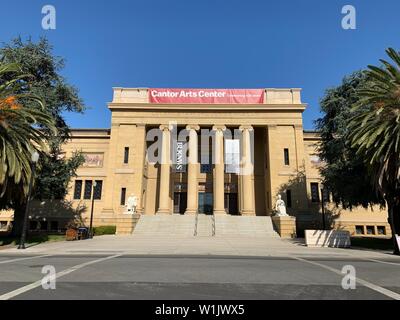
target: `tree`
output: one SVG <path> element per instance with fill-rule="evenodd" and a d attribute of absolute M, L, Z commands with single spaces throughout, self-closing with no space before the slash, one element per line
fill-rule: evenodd
<path fill-rule="evenodd" d="M 0 62 L 0 170 L 0 196 L 4 197 L 8 183 L 17 185 L 21 182 L 23 194 L 26 194 L 29 181 L 31 174 L 30 162 L 32 153 L 36 151 L 43 154 L 46 148 L 44 130 L 39 130 L 38 125 L 50 132 L 54 132 L 55 130 L 53 118 L 44 111 L 44 106 L 42 100 L 33 94 L 29 93 L 29 87 L 25 80 L 29 77 L 21 72 L 19 65 Z M 29 108 L 25 106 L 24 101 L 29 101 L 35 104 L 35 108 Z M 14 94 L 24 87 L 26 87 L 23 94 Z M 8 77 L 8 80 L 4 80 L 4 76 L 12 73 L 15 77 Z"/>
<path fill-rule="evenodd" d="M 382 66 L 378 67 L 369 65 L 366 74 L 366 82 L 357 89 L 357 94 L 359 98 L 352 109 L 355 113 L 349 121 L 349 139 L 352 148 L 355 148 L 357 156 L 362 159 L 368 170 L 375 191 L 379 193 L 386 201 L 393 235 L 400 234 L 400 53 L 391 48 L 385 50 L 393 63 L 381 59 Z M 400 254 L 395 237 L 393 237 L 395 253 Z"/>
<path fill-rule="evenodd" d="M 69 129 L 63 117 L 63 112 L 75 112 L 82 113 L 85 107 L 78 95 L 78 90 L 67 82 L 60 74 L 61 70 L 65 67 L 65 60 L 59 57 L 53 55 L 53 48 L 46 38 L 41 38 L 36 44 L 30 39 L 23 43 L 22 38 L 17 38 L 0 48 L 0 58 L 6 63 L 15 63 L 19 64 L 22 72 L 30 75 L 30 92 L 43 100 L 47 112 L 51 114 L 55 119 L 58 130 L 58 135 L 56 136 L 50 132 L 49 135 L 50 140 L 58 140 L 62 143 L 69 138 Z M 32 106 L 28 102 L 27 107 Z"/>
<path fill-rule="evenodd" d="M 70 133 L 69 128 L 63 117 L 63 112 L 83 112 L 85 108 L 76 88 L 70 85 L 60 74 L 66 62 L 61 58 L 53 55 L 53 48 L 46 39 L 42 38 L 36 44 L 30 39 L 25 42 L 18 38 L 0 49 L 0 59 L 6 63 L 16 63 L 20 65 L 21 72 L 29 75 L 29 92 L 43 101 L 44 112 L 54 120 L 57 132 L 50 130 L 39 123 L 39 127 L 48 148 L 48 152 L 41 155 L 38 165 L 37 176 L 35 183 L 36 188 L 33 194 L 38 198 L 58 198 L 67 193 L 67 187 L 70 180 L 74 175 L 76 170 L 83 161 L 82 155 L 78 152 L 69 159 L 62 158 L 61 147 L 69 137 Z M 8 184 L 6 192 L 0 200 L 0 207 L 10 207 L 14 209 L 14 217 L 13 230 L 14 236 L 19 233 L 25 206 L 25 198 L 20 188 L 26 188 L 23 182 L 15 184 Z M 28 109 L 37 109 L 36 104 L 32 101 L 26 100 L 23 105 Z M 4 75 L 2 81 L 9 81 L 16 75 L 11 72 Z M 21 95 L 26 93 L 27 87 L 19 87 L 16 93 Z"/>
<path fill-rule="evenodd" d="M 384 199 L 371 188 L 371 178 L 367 167 L 362 158 L 356 155 L 356 148 L 352 147 L 351 143 L 348 137 L 350 132 L 348 124 L 348 120 L 355 115 L 359 111 L 352 110 L 352 106 L 359 100 L 356 90 L 365 84 L 366 80 L 365 72 L 360 71 L 344 78 L 341 85 L 327 90 L 324 97 L 320 100 L 320 106 L 324 116 L 316 121 L 316 127 L 321 135 L 321 142 L 318 147 L 319 156 L 323 160 L 325 164 L 320 170 L 324 185 L 332 194 L 333 202 L 345 208 L 350 208 L 360 206 L 366 207 L 377 204 L 383 206 L 385 205 Z"/>
<path fill-rule="evenodd" d="M 79 152 L 75 152 L 71 158 L 65 160 L 64 155 L 61 151 L 60 146 L 53 146 L 47 156 L 42 158 L 40 162 L 40 179 L 37 180 L 34 192 L 34 198 L 41 200 L 52 199 L 50 200 L 59 199 L 64 199 L 68 191 L 68 187 L 71 177 L 75 176 L 76 171 L 84 161 L 83 155 Z"/>

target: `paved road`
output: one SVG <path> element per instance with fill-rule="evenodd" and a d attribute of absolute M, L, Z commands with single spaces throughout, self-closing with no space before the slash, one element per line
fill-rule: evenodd
<path fill-rule="evenodd" d="M 32 255 L 0 254 L 0 299 L 177 299 L 181 300 L 192 299 L 400 299 L 400 260 L 389 256 L 371 260 L 356 258 L 331 257 L 327 258 L 312 256 L 291 257 L 197 256 L 159 256 L 116 254 L 78 255 Z M 356 289 L 344 290 L 341 285 L 343 275 L 341 271 L 344 265 L 353 265 L 356 271 L 357 280 Z M 40 272 L 45 265 L 53 265 L 57 273 L 56 290 L 42 289 L 41 280 L 45 275 Z"/>

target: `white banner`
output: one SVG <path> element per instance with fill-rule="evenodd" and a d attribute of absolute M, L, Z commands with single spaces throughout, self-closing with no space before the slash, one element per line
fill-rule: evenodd
<path fill-rule="evenodd" d="M 186 146 L 187 148 L 186 142 L 180 141 L 176 141 L 175 146 L 174 159 L 173 164 L 174 162 L 174 172 L 186 172 L 187 157 L 186 156 Z"/>
<path fill-rule="evenodd" d="M 232 173 L 239 174 L 240 172 L 240 140 L 238 139 L 225 139 L 225 169 L 226 173 Z"/>

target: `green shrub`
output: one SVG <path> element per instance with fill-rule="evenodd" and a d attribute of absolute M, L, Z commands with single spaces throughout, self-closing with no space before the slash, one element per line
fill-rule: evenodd
<path fill-rule="evenodd" d="M 108 225 L 110 226 L 102 226 L 94 227 L 93 230 L 93 234 L 96 236 L 102 235 L 106 235 L 115 234 L 116 232 L 116 226 L 112 225 Z"/>

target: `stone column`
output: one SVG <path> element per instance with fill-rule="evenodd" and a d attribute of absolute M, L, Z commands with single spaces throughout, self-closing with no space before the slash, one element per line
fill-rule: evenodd
<path fill-rule="evenodd" d="M 255 215 L 255 210 L 254 183 L 253 179 L 254 171 L 254 167 L 252 162 L 252 158 L 251 133 L 253 130 L 252 126 L 242 126 L 238 129 L 242 131 L 241 160 L 240 172 L 241 178 L 241 184 L 242 182 L 241 191 L 243 192 L 242 201 L 242 208 L 241 215 Z"/>
<path fill-rule="evenodd" d="M 199 168 L 198 161 L 198 140 L 197 131 L 201 128 L 197 125 L 189 125 L 185 128 L 189 133 L 189 152 L 188 161 L 187 186 L 187 206 L 185 214 L 195 214 L 198 209 L 198 204 L 197 200 L 198 194 L 198 180 L 197 182 Z"/>
<path fill-rule="evenodd" d="M 213 207 L 214 214 L 225 214 L 224 201 L 224 137 L 223 132 L 227 128 L 224 126 L 213 126 L 213 131 L 215 131 L 214 148 L 214 157 L 213 188 L 213 195 L 214 209 Z"/>
<path fill-rule="evenodd" d="M 170 194 L 169 196 L 170 190 L 170 127 L 167 125 L 161 125 L 160 129 L 162 132 L 162 147 L 161 151 L 160 176 L 159 201 L 159 208 L 157 214 L 171 214 L 170 205 Z"/>
<path fill-rule="evenodd" d="M 279 171 L 279 152 L 284 150 L 278 150 L 276 146 L 276 141 L 279 141 L 279 137 L 278 133 L 277 126 L 272 124 L 267 126 L 267 148 L 268 146 L 267 155 L 268 159 L 267 163 L 266 181 L 267 197 L 267 201 L 266 206 L 268 209 L 268 214 L 272 216 L 274 208 L 276 199 L 275 198 L 277 193 L 279 189 L 279 183 L 278 185 L 279 177 L 278 175 Z"/>

